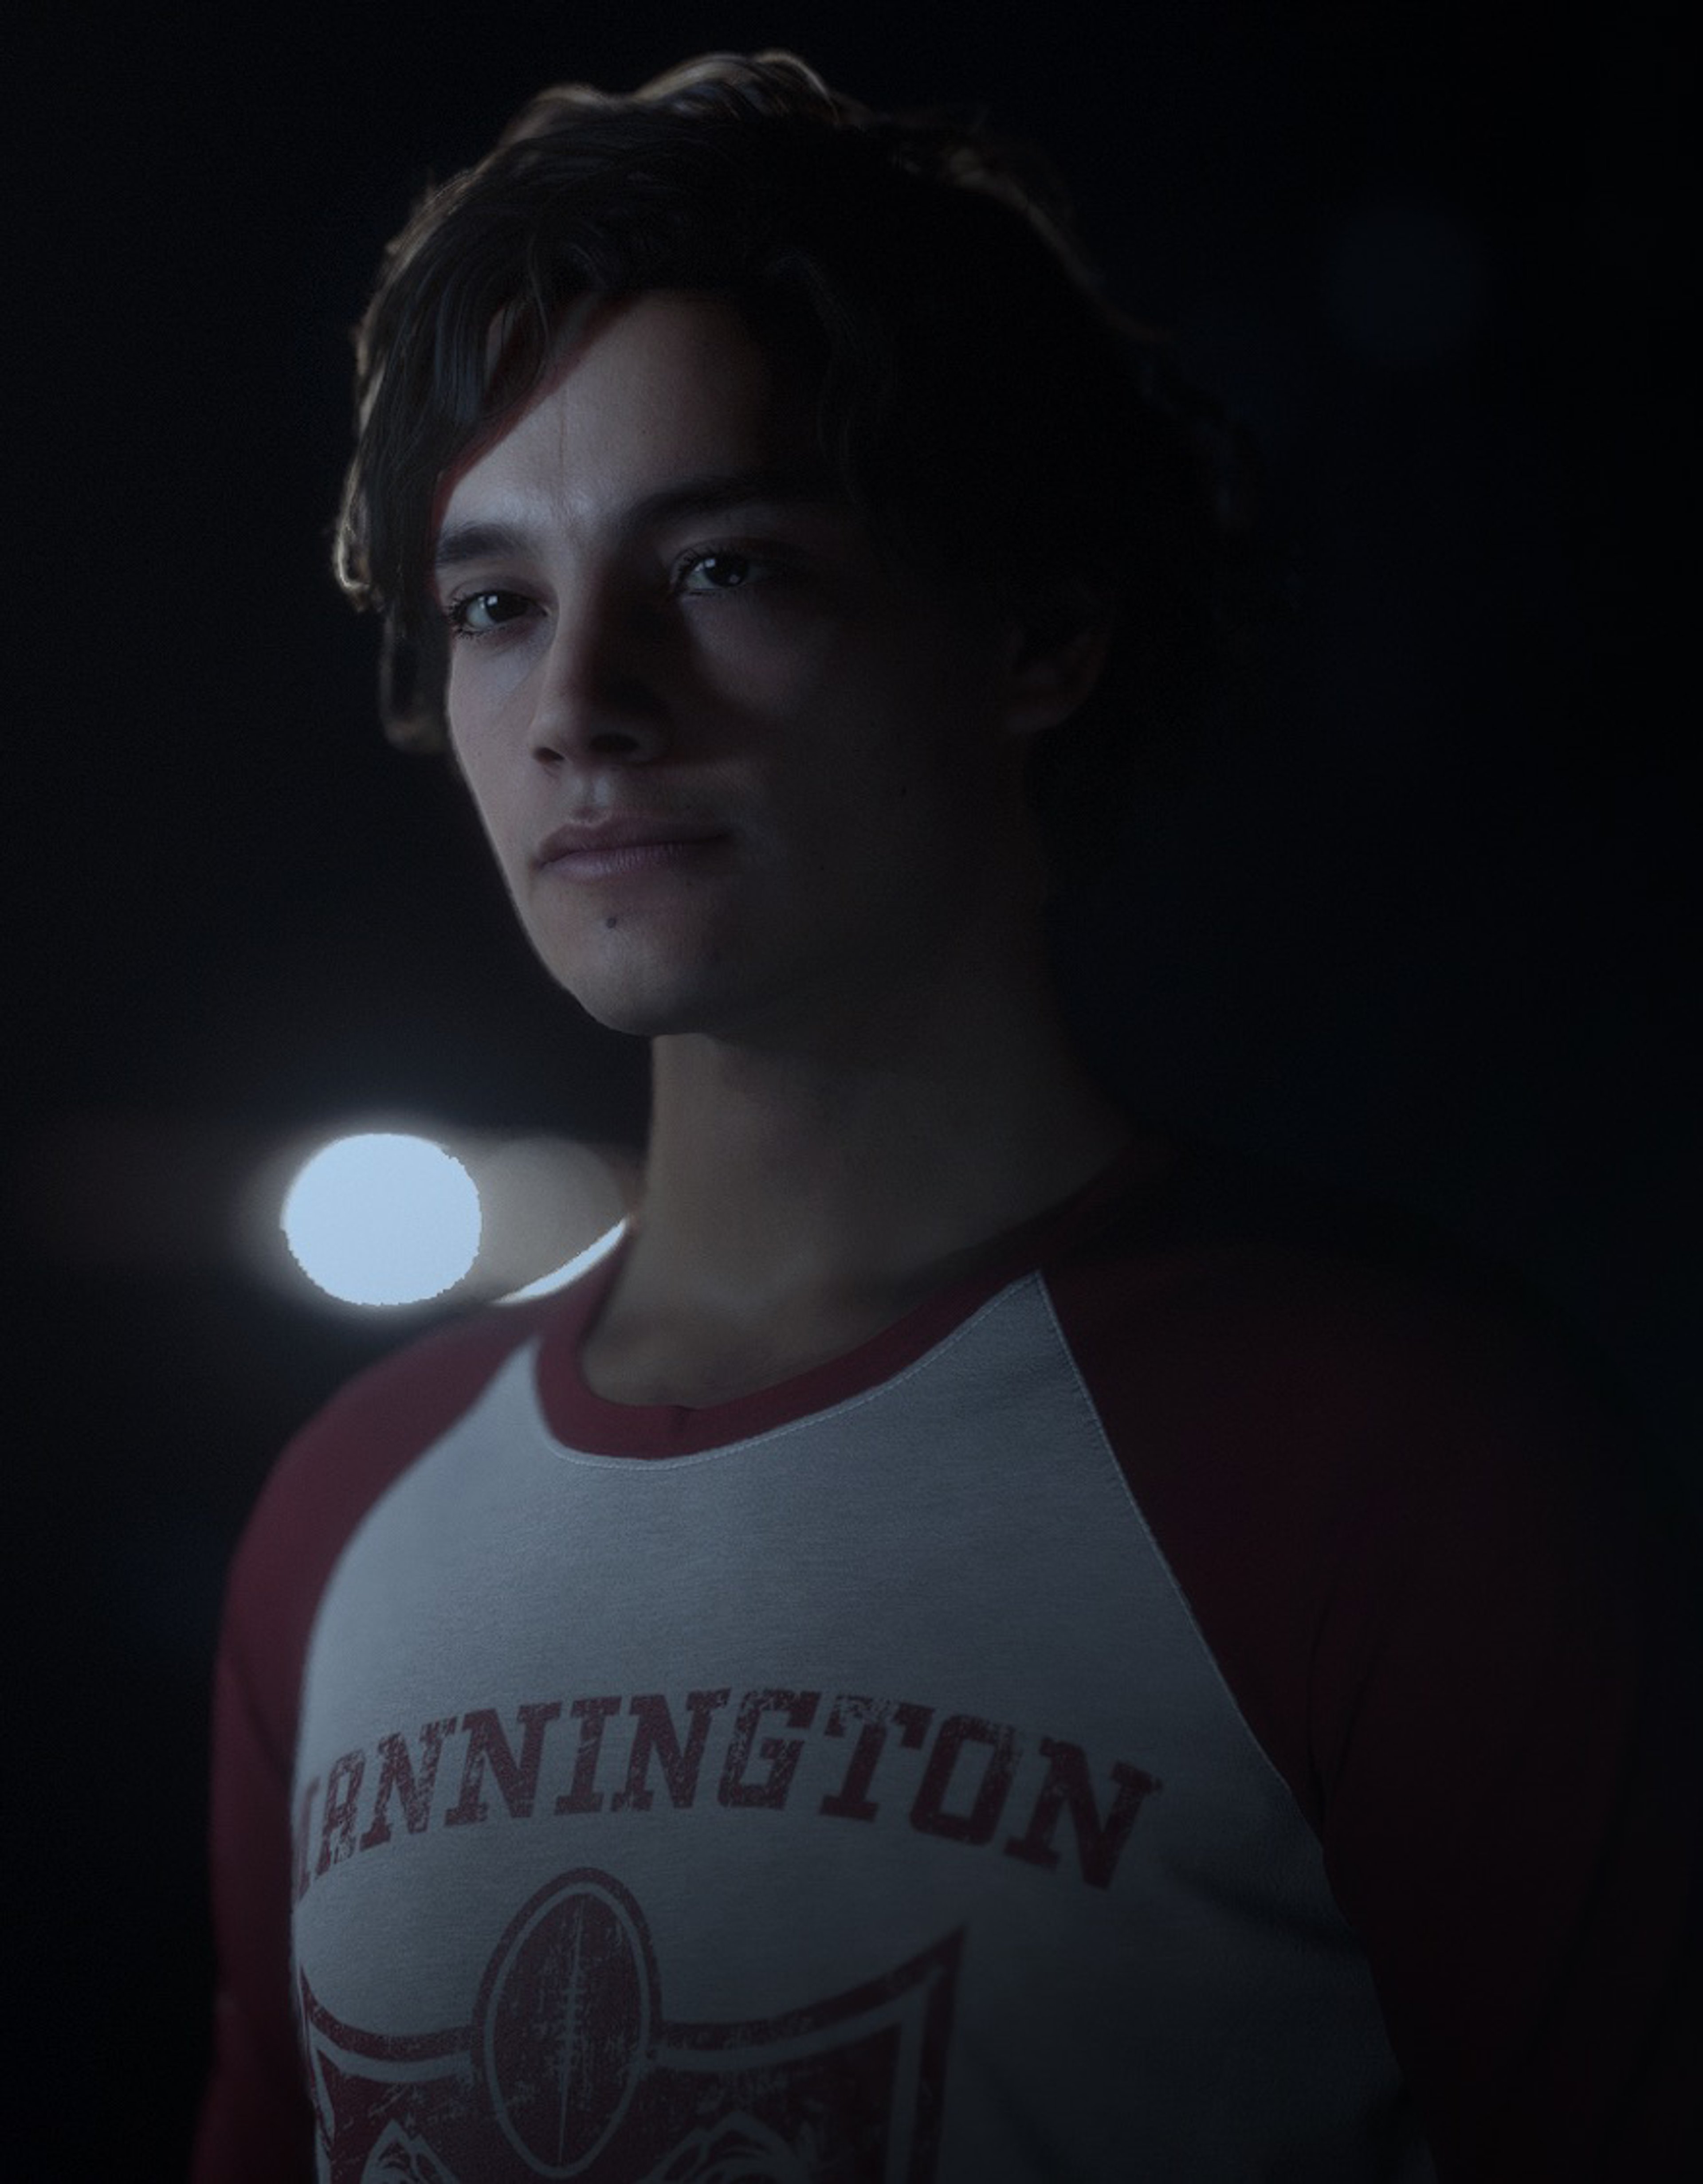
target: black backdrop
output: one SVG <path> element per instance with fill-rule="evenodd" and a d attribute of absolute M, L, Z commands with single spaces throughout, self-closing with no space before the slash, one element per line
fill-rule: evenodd
<path fill-rule="evenodd" d="M 257 1156 L 292 1134 L 378 1110 L 610 1137 L 639 1127 L 641 1068 L 579 1023 L 524 953 L 449 780 L 385 749 L 373 722 L 371 632 L 347 615 L 325 574 L 325 530 L 346 442 L 346 335 L 380 247 L 425 181 L 475 156 L 527 93 L 568 75 L 624 88 L 694 50 L 790 44 L 865 98 L 975 104 L 1053 148 L 1122 300 L 1163 326 L 1264 447 L 1273 518 L 1291 548 L 1293 609 L 1263 672 L 1190 777 L 1154 790 L 1114 877 L 1065 921 L 1067 981 L 1086 1038 L 1129 1095 L 1193 1130 L 1403 1206 L 1519 1270 L 1622 1379 L 1654 1425 L 1665 1479 L 1698 1507 L 1689 1001 L 1695 905 L 1683 654 L 1689 254 L 1673 10 L 1551 11 L 1541 41 L 1481 10 L 1162 4 L 1008 12 L 968 5 L 516 5 L 131 14 L 114 30 L 76 10 L 8 31 L 7 701 L 14 936 L 5 1167 L 20 1284 L 10 1487 L 14 1725 L 8 1788 L 14 2175 L 176 2176 L 204 2050 L 204 1704 L 224 1558 L 278 1442 L 343 1376 L 420 1321 L 336 1316 L 261 1281 L 230 1238 L 232 1193 Z"/>

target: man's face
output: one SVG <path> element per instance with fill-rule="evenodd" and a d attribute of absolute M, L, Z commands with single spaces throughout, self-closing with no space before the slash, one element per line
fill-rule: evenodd
<path fill-rule="evenodd" d="M 1008 692 L 1013 644 L 988 614 L 883 552 L 821 470 L 805 400 L 725 300 L 676 291 L 600 305 L 532 405 L 451 476 L 437 532 L 436 593 L 451 625 L 449 711 L 454 747 L 528 935 L 551 972 L 601 1022 L 628 1031 L 789 1038 L 946 976 L 1035 885 L 1017 779 L 1020 731 Z"/>

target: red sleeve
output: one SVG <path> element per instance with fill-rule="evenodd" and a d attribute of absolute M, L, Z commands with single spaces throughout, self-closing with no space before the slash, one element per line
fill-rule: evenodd
<path fill-rule="evenodd" d="M 1261 1254 L 1206 1251 L 1149 1268 L 1136 1311 L 1088 1267 L 1053 1282 L 1063 1319 L 1137 1498 L 1246 1718 L 1318 1833 L 1334 1895 L 1365 1947 L 1395 2051 L 1419 2104 L 1443 2184 L 1571 2184 L 1678 2175 L 1703 2136 L 1703 1686 L 1690 1577 L 1666 1551 L 1594 1401 L 1538 1349 L 1483 1317 L 1393 1282 Z"/>
<path fill-rule="evenodd" d="M 466 1409 L 501 1362 L 557 1302 L 553 1298 L 533 1306 L 500 1308 L 444 1329 L 355 1380 L 289 1446 L 268 1483 L 232 1561 L 214 1688 L 211 1874 L 217 1971 L 212 2070 L 204 2099 L 192 2184 L 306 2184 L 314 2174 L 312 2124 L 296 2029 L 289 1971 L 293 1871 L 290 1802 L 300 1682 L 315 1615 L 326 1580 L 353 1530 L 384 1490 Z"/>

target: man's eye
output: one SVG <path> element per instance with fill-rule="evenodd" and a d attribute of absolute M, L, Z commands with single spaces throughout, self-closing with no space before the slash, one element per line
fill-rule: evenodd
<path fill-rule="evenodd" d="M 450 601 L 444 610 L 453 634 L 461 637 L 477 637 L 489 634 L 500 627 L 522 618 L 528 610 L 531 604 L 523 595 L 505 590 L 482 590 Z"/>
<path fill-rule="evenodd" d="M 714 550 L 688 554 L 676 568 L 676 590 L 687 595 L 723 593 L 741 588 L 762 574 L 768 566 L 752 554 L 730 550 Z"/>

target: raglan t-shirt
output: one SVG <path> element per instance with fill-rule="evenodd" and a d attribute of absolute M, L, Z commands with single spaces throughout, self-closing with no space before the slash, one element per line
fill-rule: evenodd
<path fill-rule="evenodd" d="M 1581 1389 L 1483 1300 L 1308 1231 L 1192 1156 L 1142 1151 L 994 1253 L 980 1274 L 836 1362 L 740 1400 L 696 1408 L 611 1404 L 584 1384 L 578 1350 L 619 1262 L 620 1240 L 562 1293 L 455 1323 L 355 1382 L 291 1447 L 262 1498 L 235 1565 L 219 1667 L 213 1847 L 222 1981 L 197 2179 L 715 2184 L 965 2184 L 1678 2176 L 1696 2128 L 1700 1691 L 1687 1606 Z"/>

